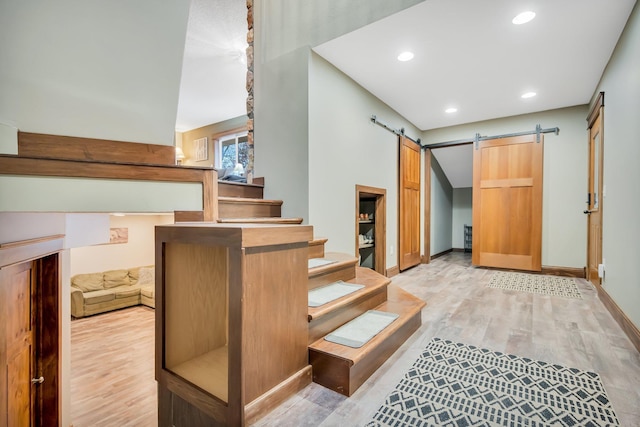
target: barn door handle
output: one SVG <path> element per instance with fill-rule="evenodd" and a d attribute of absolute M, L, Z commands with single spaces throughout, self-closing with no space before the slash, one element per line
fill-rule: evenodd
<path fill-rule="evenodd" d="M 44 377 L 42 376 L 38 378 L 32 378 L 31 380 L 32 384 L 40 384 L 44 382 Z"/>

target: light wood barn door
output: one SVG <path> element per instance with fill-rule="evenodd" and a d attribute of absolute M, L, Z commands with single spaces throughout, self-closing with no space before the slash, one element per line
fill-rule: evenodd
<path fill-rule="evenodd" d="M 400 164 L 399 171 L 400 175 L 399 204 L 399 269 L 402 271 L 420 263 L 420 171 L 421 147 L 401 135 L 400 140 Z"/>
<path fill-rule="evenodd" d="M 543 136 L 539 135 L 539 143 L 536 134 L 482 141 L 474 148 L 473 173 L 473 226 L 472 259 L 473 265 L 511 269 L 541 271 L 542 207 Z"/>

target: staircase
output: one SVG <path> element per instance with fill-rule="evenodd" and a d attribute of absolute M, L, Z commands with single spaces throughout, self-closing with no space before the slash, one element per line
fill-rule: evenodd
<path fill-rule="evenodd" d="M 426 305 L 423 301 L 395 286 L 390 284 L 391 280 L 370 269 L 357 266 L 358 259 L 344 254 L 334 253 L 327 253 L 321 258 L 337 261 L 333 263 L 309 269 L 309 290 L 341 280 L 348 283 L 364 285 L 362 289 L 321 306 L 308 308 L 309 330 L 309 361 L 313 368 L 313 381 L 344 395 L 350 396 L 421 326 L 421 310 Z M 363 346 L 358 349 L 338 344 L 325 340 L 325 336 L 346 323 L 368 311 L 373 310 L 398 314 L 398 318 Z"/>
<path fill-rule="evenodd" d="M 330 264 L 309 268 L 307 287 L 311 290 L 340 280 L 349 283 L 364 285 L 362 289 L 318 307 L 308 307 L 309 335 L 309 361 L 312 366 L 313 381 L 349 397 L 421 326 L 421 309 L 426 305 L 423 301 L 391 284 L 390 279 L 370 269 L 359 267 L 357 258 L 346 254 L 325 252 L 326 239 L 315 239 L 309 242 L 309 259 L 332 260 Z M 301 224 L 302 218 L 281 218 L 282 200 L 263 200 L 264 181 L 252 184 L 218 182 L 218 223 L 252 223 Z M 398 318 L 360 348 L 353 348 L 325 340 L 326 335 L 369 310 L 375 310 L 398 314 Z"/>
<path fill-rule="evenodd" d="M 301 218 L 281 218 L 281 207 L 284 201 L 278 200 L 269 200 L 263 198 L 264 180 L 259 180 L 251 184 L 231 182 L 218 181 L 218 217 L 217 221 L 221 223 L 268 223 L 291 224 L 300 224 L 304 220 Z"/>

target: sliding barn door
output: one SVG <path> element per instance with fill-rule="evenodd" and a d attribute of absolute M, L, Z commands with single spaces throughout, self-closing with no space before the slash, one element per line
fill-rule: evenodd
<path fill-rule="evenodd" d="M 399 186 L 399 270 L 404 270 L 420 263 L 420 169 L 421 147 L 405 137 L 400 136 L 400 152 L 399 156 L 400 162 L 399 171 L 400 177 Z"/>
<path fill-rule="evenodd" d="M 543 137 L 539 135 L 539 143 L 535 134 L 530 135 L 482 141 L 474 149 L 473 172 L 473 232 L 472 255 L 473 265 L 535 271 L 541 271 L 542 199 Z"/>

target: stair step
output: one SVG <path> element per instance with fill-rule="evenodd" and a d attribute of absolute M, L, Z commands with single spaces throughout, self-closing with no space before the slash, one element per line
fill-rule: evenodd
<path fill-rule="evenodd" d="M 309 242 L 309 259 L 314 258 L 323 258 L 325 255 L 325 250 L 324 246 L 328 239 L 326 238 L 317 238 Z"/>
<path fill-rule="evenodd" d="M 216 221 L 219 223 L 231 223 L 235 224 L 240 223 L 246 223 L 269 224 L 301 224 L 304 220 L 301 218 L 293 218 L 271 217 L 253 217 L 249 218 L 221 218 Z"/>
<path fill-rule="evenodd" d="M 263 199 L 264 186 L 254 183 L 250 184 L 238 182 L 226 181 L 218 181 L 218 196 L 223 197 L 250 198 Z"/>
<path fill-rule="evenodd" d="M 421 326 L 421 309 L 425 306 L 424 302 L 394 285 L 388 285 L 388 300 L 375 308 L 375 310 L 399 314 L 398 318 L 361 348 L 353 348 L 327 341 L 323 338 L 318 339 L 309 346 L 309 358 L 313 368 L 313 381 L 346 396 L 350 396 Z"/>
<path fill-rule="evenodd" d="M 219 218 L 241 218 L 264 217 L 277 217 L 281 216 L 281 207 L 283 203 L 281 200 L 258 199 L 254 198 L 236 197 L 218 197 Z"/>
<path fill-rule="evenodd" d="M 389 278 L 381 275 L 370 269 L 356 266 L 356 278 L 345 282 L 364 285 L 362 289 L 318 307 L 308 307 L 309 333 L 309 344 L 315 342 L 337 328 L 363 313 L 378 306 L 387 300 L 387 285 L 391 282 Z"/>
<path fill-rule="evenodd" d="M 335 261 L 333 263 L 312 268 L 309 268 L 309 278 L 308 287 L 311 289 L 338 281 L 339 280 L 348 281 L 355 278 L 355 268 L 358 262 L 358 259 L 350 255 L 339 253 L 330 252 L 325 254 L 324 259 L 329 259 Z"/>
<path fill-rule="evenodd" d="M 185 222 L 204 222 L 204 211 L 174 211 L 174 223 Z"/>

